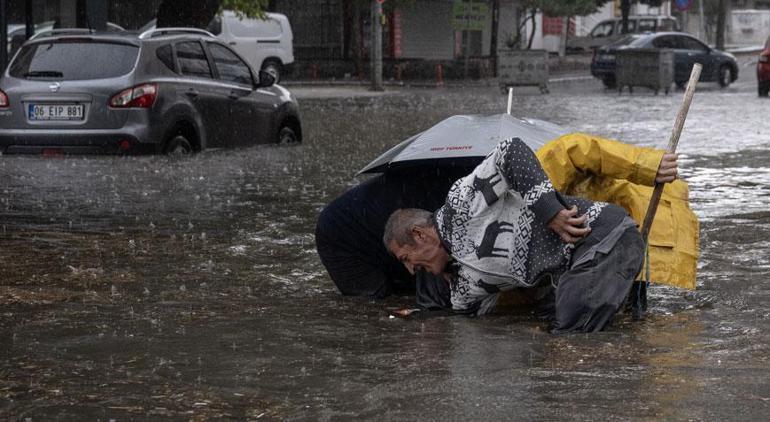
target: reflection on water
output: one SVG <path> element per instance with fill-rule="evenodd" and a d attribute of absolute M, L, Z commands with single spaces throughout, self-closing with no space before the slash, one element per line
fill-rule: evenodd
<path fill-rule="evenodd" d="M 770 284 L 767 146 L 760 134 L 724 118 L 722 110 L 758 100 L 742 91 L 707 89 L 697 94 L 681 143 L 685 176 L 690 182 L 693 207 L 702 220 L 702 255 L 697 293 L 655 286 L 649 319 L 640 323 L 621 317 L 609 331 L 595 335 L 553 337 L 524 310 L 483 317 L 389 318 L 391 310 L 409 303 L 409 298 L 390 298 L 383 302 L 338 296 L 314 251 L 313 229 L 318 211 L 335 196 L 358 181 L 353 174 L 388 147 L 454 113 L 499 113 L 504 101 L 493 88 L 469 91 L 423 92 L 351 99 L 306 98 L 302 103 L 306 143 L 297 147 L 265 146 L 239 150 L 215 151 L 176 161 L 161 157 L 44 159 L 36 157 L 3 157 L 0 161 L 0 301 L 0 363 L 0 415 L 18 420 L 205 418 L 342 420 L 373 419 L 608 419 L 729 419 L 738 413 L 748 419 L 764 416 L 770 409 L 769 373 Z M 621 97 L 594 89 L 576 94 L 517 96 L 514 112 L 642 145 L 665 145 L 681 95 Z M 748 110 L 743 118 L 760 126 L 759 114 Z"/>

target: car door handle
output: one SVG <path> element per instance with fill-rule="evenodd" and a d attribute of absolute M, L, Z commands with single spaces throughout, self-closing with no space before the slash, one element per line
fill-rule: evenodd
<path fill-rule="evenodd" d="M 234 46 L 238 44 L 237 43 L 233 41 L 229 42 L 228 41 L 228 45 Z"/>
<path fill-rule="evenodd" d="M 185 93 L 186 95 L 194 98 L 198 96 L 198 92 L 195 90 L 191 88 L 192 89 L 188 89 Z"/>
<path fill-rule="evenodd" d="M 240 98 L 240 97 L 235 91 L 231 91 L 228 96 L 228 98 L 233 99 L 231 100 L 236 100 Z"/>

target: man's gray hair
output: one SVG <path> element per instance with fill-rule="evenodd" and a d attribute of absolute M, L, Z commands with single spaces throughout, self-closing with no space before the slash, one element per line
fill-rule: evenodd
<path fill-rule="evenodd" d="M 390 244 L 393 242 L 400 246 L 405 245 L 414 245 L 414 239 L 410 230 L 415 226 L 426 227 L 434 227 L 433 217 L 433 213 L 423 209 L 411 208 L 405 208 L 403 209 L 398 209 L 391 214 L 385 226 L 383 241 L 386 249 L 390 250 Z"/>

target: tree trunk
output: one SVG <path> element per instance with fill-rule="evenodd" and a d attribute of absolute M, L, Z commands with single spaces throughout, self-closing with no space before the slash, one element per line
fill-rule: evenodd
<path fill-rule="evenodd" d="M 220 0 L 188 0 L 183 2 L 178 0 L 163 0 L 158 8 L 157 17 L 157 27 L 192 27 L 205 29 L 218 11 L 220 6 Z"/>
<path fill-rule="evenodd" d="M 499 26 L 499 10 L 500 4 L 499 0 L 493 0 L 492 5 L 492 21 L 491 30 L 490 51 L 490 55 L 492 59 L 492 63 L 491 63 L 493 75 L 495 77 L 498 75 L 496 70 L 497 64 L 498 38 Z"/>
<path fill-rule="evenodd" d="M 361 80 L 365 79 L 364 72 L 364 52 L 362 31 L 361 18 L 361 6 L 356 2 L 353 7 L 353 16 L 352 20 L 353 26 L 352 30 L 353 32 L 353 42 L 354 46 L 353 51 L 357 76 Z"/>
<path fill-rule="evenodd" d="M 724 50 L 725 44 L 725 38 L 727 6 L 727 2 L 724 0 L 719 0 L 718 5 L 717 21 L 716 44 L 716 49 Z"/>
<path fill-rule="evenodd" d="M 0 0 L 0 72 L 4 71 L 7 64 L 8 59 L 7 55 L 8 53 L 7 24 L 8 26 L 7 11 L 7 0 Z"/>
<path fill-rule="evenodd" d="M 342 56 L 343 60 L 349 60 L 351 55 L 352 32 L 353 22 L 353 15 L 352 10 L 354 6 L 352 0 L 345 0 L 343 3 L 343 41 Z"/>
<path fill-rule="evenodd" d="M 383 91 L 382 80 L 382 27 L 381 23 L 382 15 L 382 4 L 376 0 L 371 0 L 371 30 L 372 36 L 370 61 L 371 63 L 371 90 L 376 91 Z"/>
<path fill-rule="evenodd" d="M 630 12 L 631 2 L 630 0 L 621 0 L 621 12 L 622 20 L 621 33 L 624 34 L 628 33 L 628 20 Z"/>
<path fill-rule="evenodd" d="M 568 37 L 569 25 L 569 18 L 570 17 L 566 16 L 561 17 L 562 21 L 562 30 L 558 53 L 558 57 L 566 57 L 566 46 Z"/>
<path fill-rule="evenodd" d="M 536 22 L 537 9 L 532 9 L 531 13 L 530 18 L 532 22 L 532 29 L 530 33 L 527 46 L 527 50 L 531 50 L 534 38 L 534 36 L 537 27 Z"/>

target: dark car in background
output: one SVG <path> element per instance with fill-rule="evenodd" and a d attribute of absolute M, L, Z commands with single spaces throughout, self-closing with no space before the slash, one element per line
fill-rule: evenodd
<path fill-rule="evenodd" d="M 758 96 L 762 97 L 767 97 L 770 90 L 770 37 L 767 38 L 763 51 L 759 55 L 757 65 Z"/>
<path fill-rule="evenodd" d="M 679 88 L 683 88 L 689 78 L 694 63 L 700 63 L 704 66 L 699 80 L 703 82 L 718 82 L 720 86 L 726 87 L 738 78 L 738 65 L 736 59 L 732 54 L 711 48 L 696 38 L 686 33 L 672 32 L 661 32 L 663 33 L 632 34 L 614 43 L 596 50 L 591 65 L 591 74 L 601 80 L 607 88 L 615 88 L 616 51 L 624 49 L 672 49 L 674 54 L 674 81 Z"/>
<path fill-rule="evenodd" d="M 140 34 L 122 33 L 92 33 L 86 29 L 76 34 L 70 29 L 59 34 L 55 31 L 36 37 L 24 44 L 0 80 L 0 153 L 109 153 L 122 154 L 145 153 L 188 153 L 205 149 L 279 142 L 288 143 L 301 141 L 302 133 L 297 103 L 288 90 L 274 84 L 274 78 L 266 72 L 255 73 L 236 52 L 205 31 L 189 29 L 158 29 Z"/>

